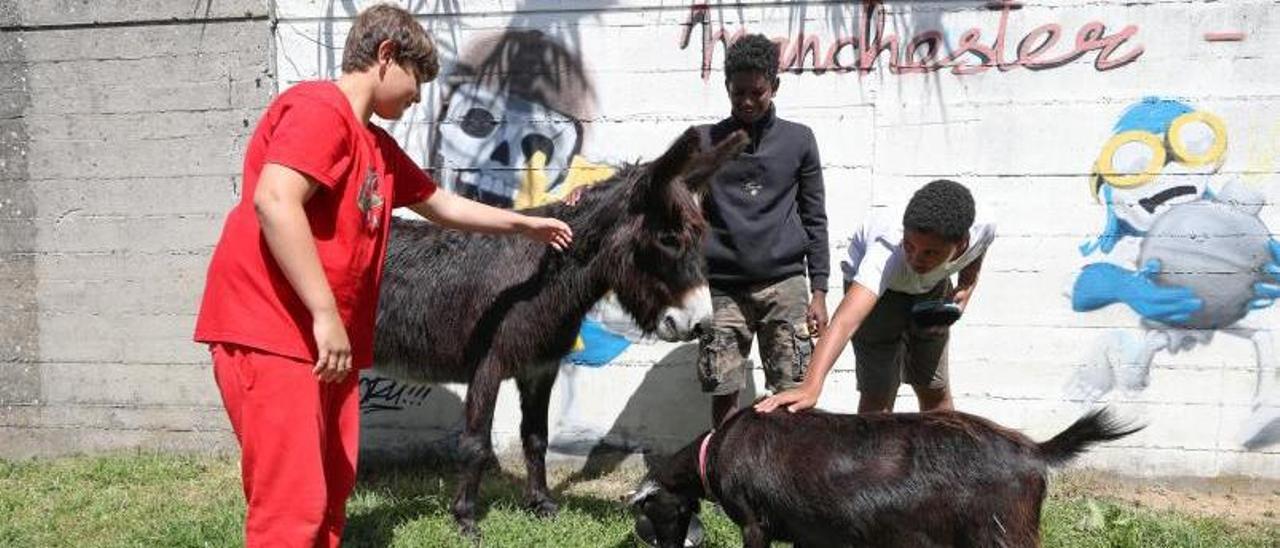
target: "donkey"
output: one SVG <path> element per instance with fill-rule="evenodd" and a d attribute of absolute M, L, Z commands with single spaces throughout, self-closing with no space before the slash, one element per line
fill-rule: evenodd
<path fill-rule="evenodd" d="M 659 329 L 666 309 L 679 306 L 706 286 L 701 248 L 705 227 L 699 200 L 716 169 L 744 149 L 749 139 L 741 131 L 703 152 L 697 132 L 691 127 L 655 162 L 623 168 L 611 179 L 589 187 L 574 205 L 556 204 L 525 210 L 532 214 L 556 217 L 568 223 L 574 231 L 574 244 L 563 253 L 526 240 L 452 231 L 419 221 L 395 220 L 389 245 L 377 319 L 375 367 L 386 374 L 417 382 L 466 382 L 465 423 L 459 444 L 463 468 L 451 511 L 464 534 L 476 535 L 475 502 L 482 472 L 493 460 L 490 433 L 500 381 L 515 377 L 520 394 L 522 418 L 520 430 L 527 475 L 526 495 L 529 508 L 542 517 L 556 514 L 558 507 L 547 490 L 545 468 L 550 394 L 558 372 L 558 360 L 570 352 L 586 312 L 609 291 L 647 334 Z"/>

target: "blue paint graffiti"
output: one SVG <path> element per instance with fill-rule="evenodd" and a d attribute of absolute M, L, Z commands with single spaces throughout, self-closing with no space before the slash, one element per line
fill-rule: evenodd
<path fill-rule="evenodd" d="M 1248 322 L 1249 312 L 1272 306 L 1280 294 L 1280 245 L 1257 214 L 1265 200 L 1255 188 L 1238 181 L 1215 181 L 1227 154 L 1227 126 L 1215 115 L 1175 100 L 1150 97 L 1127 108 L 1095 162 L 1090 184 L 1095 195 L 1106 203 L 1106 218 L 1100 236 L 1078 248 L 1085 262 L 1071 289 L 1071 305 L 1076 312 L 1089 312 L 1121 303 L 1138 315 L 1141 336 L 1116 330 L 1101 337 L 1087 366 L 1076 373 L 1067 387 L 1069 395 L 1088 403 L 1101 399 L 1118 386 L 1132 393 L 1146 389 L 1153 359 L 1161 351 L 1176 353 L 1209 344 L 1217 331 L 1252 340 L 1260 378 L 1252 413 L 1242 429 L 1241 443 L 1251 449 L 1280 442 L 1280 390 L 1275 385 L 1278 366 L 1268 328 Z"/>
<path fill-rule="evenodd" d="M 601 324 L 588 318 L 583 324 L 580 333 L 580 340 L 582 348 L 570 354 L 567 359 L 571 364 L 595 367 L 606 365 L 623 353 L 632 344 L 625 336 L 614 333 Z"/>
<path fill-rule="evenodd" d="M 1148 97 L 1128 108 L 1114 126 L 1114 133 L 1133 130 L 1146 131 L 1155 134 L 1164 134 L 1176 118 L 1182 115 L 1194 111 L 1191 107 L 1180 101 L 1155 97 Z"/>

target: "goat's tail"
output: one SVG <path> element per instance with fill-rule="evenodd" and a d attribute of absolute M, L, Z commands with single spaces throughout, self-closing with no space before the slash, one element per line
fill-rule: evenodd
<path fill-rule="evenodd" d="M 1116 440 L 1142 430 L 1147 425 L 1137 425 L 1116 419 L 1105 407 L 1091 412 L 1079 419 L 1062 432 L 1045 442 L 1038 444 L 1039 452 L 1049 466 L 1056 466 L 1065 464 L 1086 450 L 1090 445 L 1100 442 Z"/>

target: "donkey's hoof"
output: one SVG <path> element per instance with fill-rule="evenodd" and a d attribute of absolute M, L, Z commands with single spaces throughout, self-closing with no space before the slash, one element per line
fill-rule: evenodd
<path fill-rule="evenodd" d="M 540 518 L 554 518 L 558 513 L 558 504 L 552 500 L 548 499 L 543 499 L 531 501 L 527 504 L 527 508 L 535 515 Z"/>

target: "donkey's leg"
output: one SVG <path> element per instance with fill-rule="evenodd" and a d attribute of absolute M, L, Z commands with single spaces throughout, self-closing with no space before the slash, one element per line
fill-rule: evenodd
<path fill-rule="evenodd" d="M 465 426 L 459 442 L 459 448 L 463 461 L 458 485 L 452 508 L 455 519 L 464 535 L 478 537 L 479 533 L 475 520 L 475 505 L 482 473 L 494 458 L 491 443 L 491 432 L 493 416 L 501 380 L 498 363 L 482 362 L 467 390 Z"/>
<path fill-rule="evenodd" d="M 548 418 L 549 400 L 558 372 L 558 361 L 533 363 L 525 367 L 516 378 L 520 394 L 522 416 L 521 425 L 521 436 L 527 476 L 526 497 L 527 507 L 540 517 L 553 517 L 559 509 L 548 490 L 546 480 L 545 457 L 548 441 Z"/>

